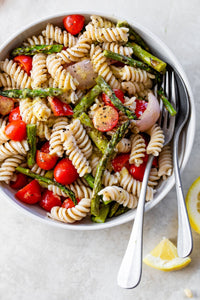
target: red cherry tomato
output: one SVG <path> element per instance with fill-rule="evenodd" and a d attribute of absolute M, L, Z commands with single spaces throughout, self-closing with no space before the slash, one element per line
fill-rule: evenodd
<path fill-rule="evenodd" d="M 11 111 L 14 107 L 14 100 L 11 98 L 5 97 L 0 95 L 0 114 L 4 116 L 10 113 Z"/>
<path fill-rule="evenodd" d="M 20 111 L 19 106 L 13 109 L 12 110 L 9 115 L 9 122 L 22 120 L 21 116 L 20 115 Z"/>
<path fill-rule="evenodd" d="M 64 185 L 70 184 L 74 182 L 79 176 L 76 169 L 73 165 L 71 161 L 67 158 L 65 158 L 60 161 L 59 161 L 54 170 L 54 177 L 56 181 Z"/>
<path fill-rule="evenodd" d="M 28 177 L 25 175 L 21 173 L 19 173 L 16 175 L 17 177 L 15 181 L 11 181 L 10 183 L 10 187 L 14 189 L 19 189 L 23 188 L 27 183 L 28 185 Z"/>
<path fill-rule="evenodd" d="M 34 204 L 40 201 L 41 199 L 41 188 L 39 184 L 36 180 L 31 181 L 31 182 L 21 189 L 15 194 L 16 198 L 25 203 L 30 204 Z"/>
<path fill-rule="evenodd" d="M 128 163 L 130 156 L 130 154 L 119 154 L 121 155 L 117 155 L 112 161 L 112 165 L 115 172 L 120 172 L 121 170 L 124 166 L 128 168 L 129 168 L 129 163 Z"/>
<path fill-rule="evenodd" d="M 42 195 L 42 198 L 39 203 L 40 206 L 47 211 L 49 211 L 50 212 L 52 207 L 56 206 L 60 206 L 62 205 L 61 198 L 57 195 L 56 195 L 51 191 L 47 190 L 46 189 Z"/>
<path fill-rule="evenodd" d="M 99 108 L 95 113 L 93 119 L 94 127 L 100 131 L 102 132 L 106 132 L 112 130 L 117 124 L 119 119 L 119 115 L 116 109 L 110 106 L 106 106 Z"/>
<path fill-rule="evenodd" d="M 63 202 L 62 207 L 67 209 L 70 208 L 75 207 L 74 203 L 73 202 L 70 198 L 68 198 Z"/>
<path fill-rule="evenodd" d="M 55 116 L 66 116 L 73 115 L 73 111 L 71 107 L 67 104 L 63 102 L 59 99 L 55 97 L 53 97 L 50 101 L 51 108 Z"/>
<path fill-rule="evenodd" d="M 79 33 L 83 28 L 85 20 L 84 16 L 80 15 L 68 15 L 70 16 L 66 16 L 63 20 L 63 23 L 66 30 L 73 35 L 75 35 Z"/>
<path fill-rule="evenodd" d="M 152 164 L 152 167 L 158 168 L 158 157 L 154 157 Z M 143 162 L 147 163 L 149 155 L 146 153 L 145 152 L 145 157 L 143 158 Z"/>
<path fill-rule="evenodd" d="M 138 167 L 137 167 L 133 164 L 130 165 L 129 171 L 132 176 L 137 180 L 142 181 L 143 179 L 144 174 L 146 166 L 146 162 L 145 162 L 142 164 Z"/>
<path fill-rule="evenodd" d="M 5 134 L 12 140 L 17 141 L 21 141 L 26 138 L 26 123 L 21 120 L 17 120 L 19 121 L 13 121 L 6 126 L 5 130 Z"/>
<path fill-rule="evenodd" d="M 20 56 L 16 56 L 13 60 L 18 63 L 23 70 L 30 76 L 30 72 L 32 69 L 32 57 L 30 56 L 22 55 L 18 55 Z"/>
<path fill-rule="evenodd" d="M 36 161 L 39 167 L 45 170 L 51 170 L 55 165 L 58 159 L 59 158 L 55 155 L 51 155 L 47 153 L 43 152 L 39 150 L 37 150 L 36 155 Z"/>
<path fill-rule="evenodd" d="M 122 91 L 119 89 L 113 89 L 114 92 L 117 98 L 123 103 L 124 103 L 124 95 L 123 91 Z M 105 104 L 111 106 L 115 108 L 113 104 L 111 102 L 110 98 L 104 93 L 102 93 L 102 99 Z"/>
<path fill-rule="evenodd" d="M 49 153 L 50 152 L 49 148 L 50 146 L 49 142 L 47 142 L 44 144 L 43 145 L 40 150 L 41 151 L 45 153 Z"/>
<path fill-rule="evenodd" d="M 142 114 L 143 114 L 147 107 L 148 103 L 146 101 L 142 100 L 136 99 L 136 105 L 135 114 L 138 119 Z"/>

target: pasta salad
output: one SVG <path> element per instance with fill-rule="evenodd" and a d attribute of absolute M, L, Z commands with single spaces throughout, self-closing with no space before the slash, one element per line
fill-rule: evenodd
<path fill-rule="evenodd" d="M 157 122 L 160 115 L 160 100 L 173 116 L 176 113 L 161 88 L 162 78 L 167 66 L 165 62 L 152 55 L 147 44 L 127 22 L 114 23 L 100 16 L 92 15 L 88 24 L 83 15 L 69 15 L 64 18 L 62 28 L 48 23 L 38 36 L 29 37 L 9 54 L 8 58 L 0 62 L 0 180 L 16 191 L 15 196 L 18 200 L 31 205 L 38 205 L 46 211 L 49 218 L 66 223 L 74 223 L 90 215 L 92 221 L 102 223 L 108 218 L 114 217 L 136 207 L 140 193 L 145 168 L 150 153 L 155 156 L 149 178 L 146 196 L 146 201 L 152 201 L 159 181 L 167 179 L 172 173 L 172 155 L 170 145 L 164 145 L 164 134 Z M 157 92 L 153 91 L 156 84 Z"/>

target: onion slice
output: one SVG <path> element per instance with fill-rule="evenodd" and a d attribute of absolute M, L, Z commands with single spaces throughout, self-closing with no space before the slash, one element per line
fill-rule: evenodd
<path fill-rule="evenodd" d="M 153 94 L 154 93 L 149 93 L 148 96 L 148 104 L 146 109 L 139 119 L 140 120 L 135 121 L 135 124 L 139 130 L 143 132 L 148 130 L 155 124 L 158 119 L 160 115 L 160 108 L 159 103 L 157 99 Z"/>
<path fill-rule="evenodd" d="M 94 86 L 95 84 L 95 78 L 97 77 L 97 73 L 95 73 L 91 62 L 90 59 L 87 59 L 69 66 L 65 69 L 79 82 L 78 88 L 81 89 L 88 89 Z"/>

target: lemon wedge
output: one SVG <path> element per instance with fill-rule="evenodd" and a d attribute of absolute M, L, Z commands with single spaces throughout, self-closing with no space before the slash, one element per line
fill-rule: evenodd
<path fill-rule="evenodd" d="M 190 257 L 182 258 L 178 257 L 177 250 L 177 249 L 174 244 L 167 239 L 168 238 L 163 238 L 159 244 L 146 256 L 143 260 L 144 263 L 154 268 L 164 271 L 172 271 L 181 269 L 188 265 L 191 261 Z"/>
<path fill-rule="evenodd" d="M 200 177 L 198 177 L 193 183 L 189 189 L 186 198 L 186 204 L 188 212 L 190 223 L 192 227 L 196 232 L 200 233 Z"/>

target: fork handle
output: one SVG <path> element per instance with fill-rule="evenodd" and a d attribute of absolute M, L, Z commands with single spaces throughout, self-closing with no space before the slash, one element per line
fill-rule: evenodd
<path fill-rule="evenodd" d="M 178 256 L 181 257 L 186 257 L 191 253 L 193 246 L 192 236 L 191 229 L 188 216 L 184 197 L 183 192 L 181 179 L 180 175 L 180 171 L 178 159 L 178 145 L 179 135 L 177 135 L 174 141 L 173 162 L 174 166 L 175 182 L 177 195 L 178 215 L 178 229 L 177 246 Z"/>
<path fill-rule="evenodd" d="M 145 171 L 143 179 L 142 186 L 137 208 L 135 220 L 133 226 L 132 231 L 128 245 L 120 267 L 118 275 L 118 284 L 120 287 L 128 289 L 136 287 L 139 283 L 141 278 L 142 268 L 142 255 L 143 233 L 143 223 L 144 207 L 145 203 L 148 180 L 154 156 L 150 155 L 148 159 L 147 165 Z"/>

